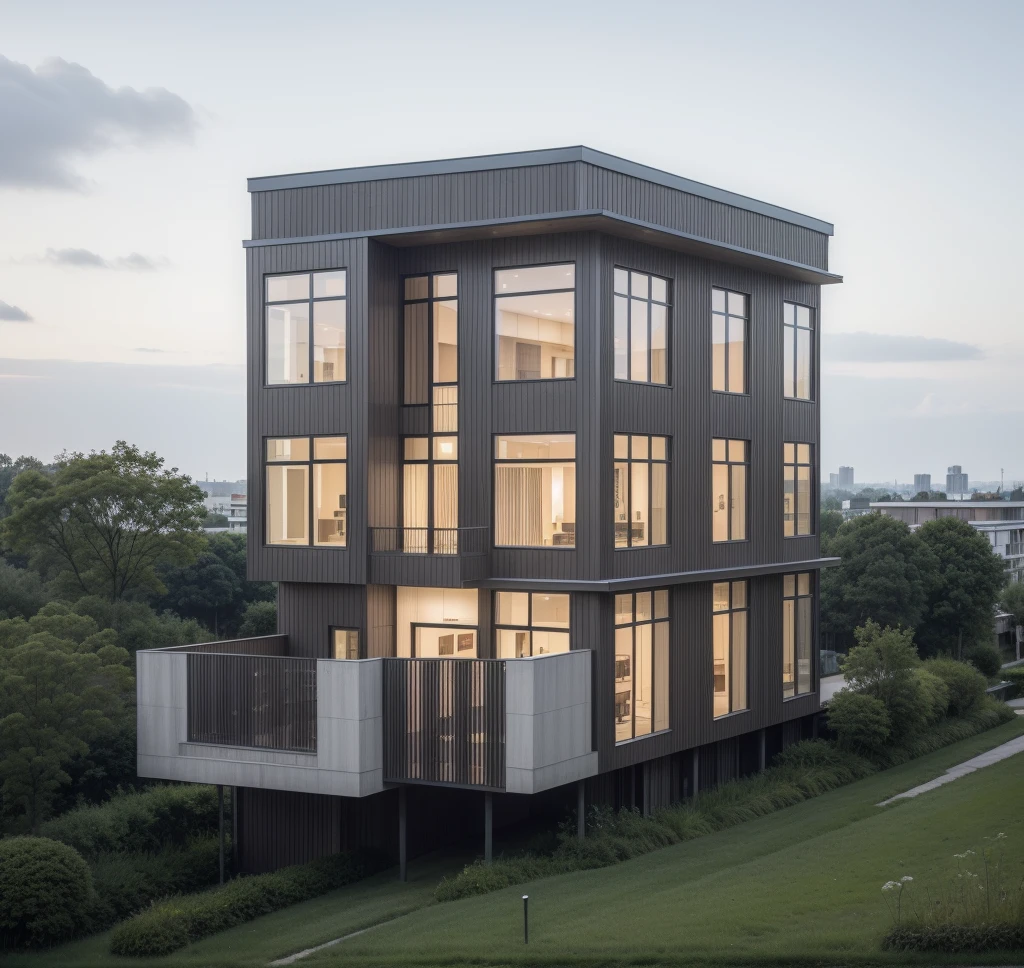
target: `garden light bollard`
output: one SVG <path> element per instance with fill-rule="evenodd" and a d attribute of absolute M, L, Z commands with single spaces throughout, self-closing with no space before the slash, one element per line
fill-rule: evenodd
<path fill-rule="evenodd" d="M 523 905 L 524 929 L 524 944 L 528 944 L 529 937 L 528 926 L 528 905 L 529 895 L 522 895 Z"/>

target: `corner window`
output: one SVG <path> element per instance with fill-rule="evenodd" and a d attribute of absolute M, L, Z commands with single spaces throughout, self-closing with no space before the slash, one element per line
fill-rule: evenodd
<path fill-rule="evenodd" d="M 713 541 L 718 542 L 745 540 L 747 536 L 747 499 L 749 468 L 749 443 L 742 440 L 714 438 L 712 442 L 712 507 Z"/>
<path fill-rule="evenodd" d="M 455 432 L 457 428 L 458 338 L 458 278 L 456 273 L 449 272 L 410 277 L 404 279 L 404 345 L 403 362 L 404 380 L 403 403 L 407 405 L 432 405 L 432 429 L 439 433 Z"/>
<path fill-rule="evenodd" d="M 802 443 L 783 443 L 784 469 L 784 536 L 788 537 L 812 534 L 812 504 L 811 500 L 812 480 L 811 445 Z"/>
<path fill-rule="evenodd" d="M 403 444 L 402 528 L 400 550 L 406 553 L 458 554 L 458 436 L 437 436 L 405 438 Z"/>
<path fill-rule="evenodd" d="M 664 385 L 668 383 L 668 282 L 665 278 L 616 267 L 614 271 L 614 353 L 615 379 Z"/>
<path fill-rule="evenodd" d="M 788 398 L 811 401 L 813 390 L 813 312 L 810 308 L 792 303 L 784 302 L 784 394 Z"/>
<path fill-rule="evenodd" d="M 717 288 L 712 289 L 712 388 L 716 391 L 742 394 L 747 392 L 746 350 L 748 322 L 748 299 L 746 295 Z"/>
<path fill-rule="evenodd" d="M 494 271 L 495 295 L 496 381 L 508 381 L 575 378 L 575 265 L 569 264 L 514 268 Z"/>
<path fill-rule="evenodd" d="M 715 718 L 747 709 L 748 655 L 748 583 L 744 581 L 713 583 L 713 701 Z"/>
<path fill-rule="evenodd" d="M 274 438 L 266 440 L 265 468 L 266 486 L 266 543 L 273 545 L 342 547 L 347 544 L 347 437 L 322 437 Z"/>
<path fill-rule="evenodd" d="M 338 628 L 332 627 L 330 631 L 331 643 L 331 658 L 338 660 L 350 660 L 359 659 L 359 631 L 355 629 Z"/>
<path fill-rule="evenodd" d="M 668 590 L 661 590 L 615 595 L 614 704 L 615 735 L 617 743 L 669 728 L 669 611 Z"/>
<path fill-rule="evenodd" d="M 667 544 L 667 503 L 668 437 L 656 436 L 615 434 L 614 439 L 614 535 L 616 548 L 639 547 Z"/>
<path fill-rule="evenodd" d="M 813 619 L 812 577 L 810 573 L 783 575 L 783 628 L 782 633 L 783 657 L 783 699 L 810 693 L 813 687 L 812 645 Z"/>
<path fill-rule="evenodd" d="M 558 435 L 533 435 L 499 436 L 495 438 L 495 491 L 494 522 L 495 544 L 499 546 L 542 547 L 575 547 L 576 499 L 575 434 Z"/>
<path fill-rule="evenodd" d="M 345 270 L 265 276 L 266 383 L 272 385 L 342 382 L 347 378 L 346 318 L 347 275 Z"/>
<path fill-rule="evenodd" d="M 566 652 L 570 649 L 570 595 L 516 592 L 497 592 L 495 596 L 495 633 L 498 658 L 507 659 Z"/>

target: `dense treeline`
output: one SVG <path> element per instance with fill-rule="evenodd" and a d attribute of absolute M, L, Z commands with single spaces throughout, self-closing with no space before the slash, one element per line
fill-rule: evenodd
<path fill-rule="evenodd" d="M 6 833 L 35 832 L 47 818 L 77 805 L 104 802 L 114 791 L 138 786 L 135 763 L 134 654 L 137 650 L 271 632 L 276 628 L 275 585 L 246 581 L 246 536 L 227 533 L 205 536 L 202 529 L 206 516 L 202 490 L 156 455 L 119 441 L 109 452 L 61 455 L 49 466 L 33 458 L 0 456 L 0 830 Z"/>

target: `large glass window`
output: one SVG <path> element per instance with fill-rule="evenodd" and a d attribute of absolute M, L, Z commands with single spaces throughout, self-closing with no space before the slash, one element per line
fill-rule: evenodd
<path fill-rule="evenodd" d="M 403 530 L 401 551 L 412 553 L 456 554 L 458 550 L 458 437 L 454 435 L 436 435 L 432 437 L 404 438 L 403 490 Z"/>
<path fill-rule="evenodd" d="M 747 709 L 748 654 L 748 583 L 743 581 L 713 583 L 713 700 L 715 718 Z"/>
<path fill-rule="evenodd" d="M 783 575 L 783 699 L 812 692 L 813 686 L 813 655 L 812 651 L 813 619 L 812 577 L 810 573 Z"/>
<path fill-rule="evenodd" d="M 330 629 L 331 647 L 331 658 L 341 660 L 350 660 L 359 659 L 359 630 L 333 627 Z"/>
<path fill-rule="evenodd" d="M 812 476 L 811 445 L 802 443 L 783 443 L 784 467 L 784 536 L 812 535 Z"/>
<path fill-rule="evenodd" d="M 749 468 L 749 443 L 742 440 L 714 438 L 712 442 L 712 506 L 713 540 L 717 542 L 745 540 L 747 536 L 747 499 Z"/>
<path fill-rule="evenodd" d="M 614 271 L 614 344 L 615 380 L 668 384 L 668 284 L 665 278 L 616 267 Z"/>
<path fill-rule="evenodd" d="M 439 273 L 405 278 L 404 283 L 404 351 L 403 358 L 404 380 L 403 402 L 408 405 L 432 404 L 435 408 L 434 429 L 443 432 L 457 429 L 455 409 L 457 401 L 458 365 L 458 281 L 456 273 Z M 440 413 L 435 412 L 437 407 L 446 408 Z"/>
<path fill-rule="evenodd" d="M 494 516 L 495 544 L 499 546 L 551 547 L 573 547 L 575 543 L 576 501 L 575 434 L 501 436 L 495 437 L 495 501 Z"/>
<path fill-rule="evenodd" d="M 786 397 L 811 401 L 813 393 L 813 312 L 810 308 L 785 301 L 784 306 L 784 393 Z"/>
<path fill-rule="evenodd" d="M 575 265 L 565 264 L 495 270 L 496 379 L 502 381 L 575 378 Z"/>
<path fill-rule="evenodd" d="M 669 615 L 668 590 L 656 590 L 615 595 L 614 712 L 616 743 L 669 728 Z"/>
<path fill-rule="evenodd" d="M 713 390 L 734 393 L 747 393 L 746 350 L 748 319 L 748 299 L 746 295 L 717 288 L 712 289 L 712 308 Z"/>
<path fill-rule="evenodd" d="M 615 434 L 614 439 L 614 528 L 615 546 L 619 548 L 667 544 L 667 509 L 668 437 L 656 436 Z"/>
<path fill-rule="evenodd" d="M 495 596 L 495 630 L 498 658 L 506 659 L 565 652 L 569 651 L 570 599 L 569 594 L 557 594 L 514 592 L 497 592 Z"/>
<path fill-rule="evenodd" d="M 314 545 L 329 547 L 346 546 L 347 539 L 347 437 L 324 437 L 274 438 L 266 440 L 266 540 L 268 544 L 302 546 Z"/>
<path fill-rule="evenodd" d="M 346 322 L 346 270 L 265 276 L 266 348 L 266 383 L 272 385 L 339 382 L 347 379 Z"/>

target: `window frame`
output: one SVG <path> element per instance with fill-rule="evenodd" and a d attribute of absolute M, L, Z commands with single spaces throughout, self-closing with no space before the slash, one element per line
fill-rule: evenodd
<path fill-rule="evenodd" d="M 329 658 L 335 659 L 334 653 L 334 633 L 338 631 L 347 632 L 355 632 L 357 637 L 356 660 L 363 658 L 362 640 L 363 638 L 361 629 L 355 627 L 338 625 L 330 625 L 328 629 Z M 351 659 L 337 660 L 338 661 L 356 661 Z"/>
<path fill-rule="evenodd" d="M 551 632 L 568 635 L 569 641 L 569 651 L 573 651 L 572 622 L 572 594 L 565 592 L 538 592 L 518 590 L 494 590 L 492 597 L 492 613 L 494 617 L 492 624 L 495 657 L 498 653 L 498 630 L 521 632 L 527 632 L 530 636 L 530 657 L 534 657 L 533 644 L 533 631 Z M 533 621 L 534 604 L 533 600 L 534 596 L 544 594 L 565 594 L 569 599 L 569 622 L 567 628 L 563 628 L 544 625 L 535 625 Z M 527 608 L 527 622 L 525 626 L 498 622 L 498 595 L 503 594 L 524 594 L 528 595 Z"/>
<path fill-rule="evenodd" d="M 569 260 L 558 260 L 520 265 L 492 266 L 491 271 L 491 376 L 492 384 L 503 385 L 542 384 L 575 381 L 576 377 L 579 346 L 579 287 L 578 282 L 579 262 L 574 258 Z M 526 269 L 542 268 L 572 264 L 574 284 L 571 289 L 532 290 L 506 294 L 507 296 L 540 295 L 569 292 L 573 292 L 573 367 L 574 375 L 570 377 L 555 377 L 524 380 L 503 380 L 498 377 L 499 358 L 497 325 L 498 299 L 502 298 L 496 288 L 496 276 L 498 272 Z"/>
<path fill-rule="evenodd" d="M 815 308 L 806 304 L 784 299 L 783 304 L 783 393 L 784 399 L 802 403 L 815 403 L 817 394 L 816 389 L 817 370 L 816 361 L 816 343 Z M 810 347 L 809 352 L 809 397 L 796 396 L 799 335 L 801 330 L 809 332 Z M 792 386 L 786 386 L 786 353 L 792 351 L 793 367 Z M 801 327 L 798 322 L 799 316 L 798 312 L 800 308 L 808 310 L 809 323 L 808 327 Z M 792 325 L 789 321 L 789 312 L 792 308 Z"/>
<path fill-rule="evenodd" d="M 662 434 L 613 433 L 613 502 L 614 500 L 614 472 L 618 464 L 626 463 L 628 478 L 627 482 L 628 492 L 627 525 L 632 525 L 634 508 L 633 504 L 632 467 L 633 463 L 643 463 L 648 465 L 648 494 L 646 522 L 650 533 L 652 521 L 653 481 L 652 466 L 656 464 L 665 465 L 665 541 L 659 543 L 633 544 L 631 527 L 627 527 L 627 545 L 621 546 L 615 542 L 615 528 L 620 522 L 614 520 L 614 506 L 613 510 L 613 550 L 618 551 L 629 551 L 650 548 L 663 548 L 671 545 L 671 475 L 672 437 Z M 633 447 L 632 442 L 633 437 L 644 437 L 647 441 L 648 458 L 632 458 Z M 657 459 L 650 456 L 652 452 L 651 440 L 656 437 L 664 439 L 666 458 Z M 615 456 L 615 437 L 628 437 L 628 457 L 623 459 Z"/>
<path fill-rule="evenodd" d="M 654 272 L 631 268 L 620 264 L 614 264 L 612 268 L 612 303 L 613 323 L 612 328 L 613 350 L 613 381 L 619 383 L 626 383 L 671 389 L 673 376 L 671 363 L 672 355 L 672 279 Z M 631 373 L 632 353 L 632 300 L 641 299 L 647 303 L 647 331 L 646 370 L 649 377 L 645 380 L 634 380 L 631 376 L 623 378 L 614 375 L 615 357 L 614 350 L 615 328 L 614 324 L 615 302 L 617 295 L 626 299 L 626 321 L 627 371 Z M 665 360 L 666 378 L 665 382 L 654 382 L 651 378 L 652 364 L 651 349 L 652 318 L 651 305 L 664 306 L 666 312 L 665 321 Z M 648 297 L 637 297 L 632 295 L 632 283 L 634 274 L 648 277 Z M 666 291 L 665 303 L 654 299 L 650 294 L 652 290 L 650 278 L 657 278 L 665 283 Z M 616 269 L 627 273 L 627 293 L 619 293 L 615 286 L 615 277 Z"/>
<path fill-rule="evenodd" d="M 734 396 L 750 396 L 751 348 L 750 344 L 752 309 L 752 301 L 751 294 L 719 285 L 711 285 L 710 319 L 711 323 L 711 352 L 712 356 L 711 377 L 712 392 Z M 743 319 L 743 342 L 744 350 L 743 373 L 743 390 L 733 390 L 728 388 L 730 370 L 729 363 L 729 342 L 730 323 L 731 319 Z M 726 321 L 724 363 L 725 389 L 714 389 L 714 316 L 723 316 Z M 729 294 L 735 294 L 744 298 L 746 316 L 738 317 L 729 312 Z M 719 291 L 725 294 L 726 309 L 724 313 L 714 310 L 714 291 Z"/>
<path fill-rule="evenodd" d="M 782 575 L 781 599 L 783 604 L 781 635 L 782 701 L 787 702 L 802 699 L 815 694 L 819 688 L 818 675 L 818 658 L 814 646 L 817 636 L 817 590 L 816 573 L 812 571 L 788 572 Z M 809 688 L 803 692 L 797 691 L 799 680 L 797 649 L 799 635 L 797 618 L 799 610 L 797 602 L 810 599 L 810 610 L 808 634 L 808 653 L 810 665 Z M 786 696 L 785 664 L 786 649 L 785 630 L 785 604 L 788 600 L 794 602 L 793 613 L 793 695 Z M 808 594 L 799 594 L 799 578 L 805 575 L 808 579 Z M 794 592 L 792 596 L 786 594 L 785 587 L 787 578 L 792 578 Z"/>
<path fill-rule="evenodd" d="M 497 440 L 503 437 L 544 437 L 569 436 L 573 437 L 574 455 L 572 462 L 575 471 L 578 460 L 576 453 L 578 433 L 574 430 L 567 431 L 507 432 L 496 432 L 491 434 L 491 485 L 490 490 L 492 547 L 497 550 L 515 549 L 566 552 L 573 552 L 578 549 L 575 530 L 573 545 L 509 545 L 497 543 L 497 495 L 496 491 L 497 477 L 496 471 L 500 463 L 523 464 L 566 464 L 566 458 L 501 459 L 497 457 Z M 574 498 L 578 515 L 579 503 L 578 477 L 574 474 L 576 485 Z M 503 381 L 507 382 L 541 382 L 539 381 Z"/>
<path fill-rule="evenodd" d="M 671 686 L 672 664 L 671 629 L 671 589 L 667 587 L 652 587 L 652 588 L 612 593 L 613 643 L 611 654 L 612 666 L 612 731 L 614 745 L 618 747 L 671 732 L 671 711 L 672 707 Z M 631 628 L 630 678 L 631 682 L 630 693 L 632 697 L 630 713 L 631 736 L 620 740 L 615 737 L 616 718 L 614 714 L 615 702 L 615 639 L 617 630 Z M 636 678 L 637 626 L 651 625 L 651 731 L 636 735 Z M 654 726 L 658 716 L 655 704 L 657 689 L 655 670 L 657 665 L 655 653 L 655 629 L 657 625 L 666 625 L 666 674 L 668 679 L 664 693 L 668 707 L 666 718 L 668 725 L 655 731 Z M 631 621 L 620 623 L 616 620 L 617 611 L 616 599 L 621 595 L 629 595 L 631 600 Z M 638 595 L 647 593 L 651 596 L 651 619 L 638 621 L 636 600 Z M 656 618 L 656 594 L 664 591 L 666 598 L 666 611 L 664 617 Z"/>
<path fill-rule="evenodd" d="M 789 534 L 786 530 L 787 526 L 785 504 L 783 504 L 783 539 L 808 537 L 816 535 L 817 527 L 815 502 L 816 492 L 814 455 L 815 447 L 813 443 L 797 441 L 783 441 L 783 501 L 785 502 L 786 486 L 790 479 L 788 474 L 792 468 L 793 495 L 794 505 L 792 514 L 793 522 L 793 533 Z M 808 468 L 808 508 L 809 530 L 805 532 L 799 532 L 799 470 L 802 466 Z M 808 447 L 808 462 L 802 462 L 799 458 L 801 447 Z M 791 462 L 786 459 L 786 447 L 793 447 L 794 460 Z"/>
<path fill-rule="evenodd" d="M 433 391 L 436 386 L 459 388 L 460 382 L 458 378 L 462 360 L 462 353 L 458 353 L 456 381 L 439 383 L 434 381 L 434 313 L 433 308 L 435 303 L 456 301 L 457 305 L 456 312 L 456 320 L 457 332 L 460 320 L 461 277 L 458 269 L 408 273 L 400 276 L 399 283 L 402 300 L 402 331 L 401 350 L 402 396 L 401 407 L 433 406 Z M 427 393 L 429 399 L 422 403 L 406 403 L 405 398 L 406 391 L 405 382 L 406 348 L 405 333 L 405 306 L 419 304 L 426 304 L 428 308 L 427 317 L 427 342 L 429 357 L 428 364 Z M 407 279 L 427 278 L 428 296 L 421 299 L 409 299 L 404 296 Z M 453 275 L 456 279 L 456 296 L 433 296 L 435 277 Z"/>
<path fill-rule="evenodd" d="M 350 323 L 348 300 L 349 296 L 349 266 L 264 273 L 262 279 L 261 303 L 262 307 L 262 377 L 263 389 L 272 389 L 317 386 L 343 385 L 349 383 Z M 309 304 L 308 341 L 308 379 L 304 382 L 270 383 L 268 379 L 269 354 L 268 349 L 268 308 L 293 304 L 304 301 Z M 345 378 L 341 380 L 314 381 L 315 352 L 314 319 L 314 303 L 338 301 L 344 302 Z M 305 300 L 288 299 L 271 301 L 267 299 L 267 279 L 298 275 L 307 275 L 309 279 L 309 297 Z M 313 275 L 329 272 L 345 272 L 345 296 L 314 297 Z"/>
<path fill-rule="evenodd" d="M 349 485 L 348 472 L 348 455 L 349 433 L 334 433 L 329 434 L 267 435 L 262 438 L 262 452 L 261 461 L 263 470 L 261 484 L 263 489 L 262 512 L 262 542 L 261 547 L 272 549 L 311 550 L 347 550 L 350 531 L 350 522 L 346 514 L 346 530 L 344 543 L 337 545 L 315 543 L 315 480 L 314 465 L 319 464 L 341 464 L 345 466 L 346 502 L 346 513 L 348 509 Z M 267 471 L 269 467 L 296 466 L 308 468 L 307 488 L 309 541 L 303 544 L 273 543 L 269 541 Z M 309 458 L 305 461 L 267 461 L 267 444 L 269 440 L 284 440 L 306 439 L 309 443 Z M 315 440 L 345 438 L 346 455 L 345 459 L 329 458 L 315 459 Z"/>
<path fill-rule="evenodd" d="M 714 715 L 715 690 L 713 681 L 711 694 L 713 719 L 717 721 L 732 716 L 749 713 L 751 709 L 750 700 L 751 675 L 750 662 L 750 583 L 747 578 L 712 583 L 712 677 L 714 673 L 714 617 L 721 615 L 728 615 L 728 646 L 726 655 L 729 709 L 726 713 Z M 745 674 L 744 693 L 747 703 L 741 708 L 733 708 L 734 678 L 734 662 L 733 639 L 735 626 L 733 616 L 740 611 L 746 615 L 745 630 Z M 727 585 L 729 592 L 729 606 L 725 609 L 715 609 L 714 585 Z M 734 604 L 735 598 L 733 585 L 744 584 L 744 605 L 738 607 Z"/>
<path fill-rule="evenodd" d="M 750 541 L 750 524 L 752 441 L 740 438 L 720 437 L 713 437 L 711 450 L 712 504 L 714 503 L 714 466 L 723 465 L 730 469 L 727 475 L 727 525 L 730 536 L 725 539 L 714 539 L 714 510 L 712 506 L 712 543 L 716 545 L 736 544 Z M 731 537 L 732 527 L 733 477 L 731 471 L 732 466 L 742 466 L 746 468 L 744 494 L 744 536 L 740 538 Z M 745 461 L 733 461 L 729 459 L 729 443 L 734 440 L 744 444 Z M 725 461 L 714 459 L 714 443 L 717 439 L 726 443 L 726 456 Z"/>
<path fill-rule="evenodd" d="M 425 550 L 421 552 L 404 552 L 408 554 L 457 554 L 460 525 L 456 524 L 455 528 L 441 528 L 442 531 L 455 531 L 455 541 L 446 547 L 454 547 L 454 551 L 436 551 L 438 526 L 436 525 L 435 488 L 435 466 L 454 466 L 456 470 L 456 488 L 460 484 L 459 438 L 457 433 L 436 433 L 416 434 L 404 435 L 399 438 L 402 458 L 400 463 L 401 473 L 398 486 L 398 505 L 402 512 L 402 523 L 399 528 L 403 535 L 410 530 L 421 530 L 405 524 L 404 515 L 406 486 L 404 468 L 411 465 L 422 465 L 427 467 L 427 523 L 423 529 L 426 533 Z M 457 456 L 454 460 L 435 459 L 435 440 L 444 437 L 456 437 Z M 405 458 L 407 440 L 425 440 L 427 445 L 427 458 Z M 458 493 L 456 493 L 456 519 L 459 520 Z"/>

